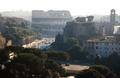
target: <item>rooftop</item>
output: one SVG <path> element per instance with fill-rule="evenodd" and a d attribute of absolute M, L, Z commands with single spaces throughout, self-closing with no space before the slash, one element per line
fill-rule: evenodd
<path fill-rule="evenodd" d="M 116 42 L 116 38 L 113 36 L 104 36 L 103 37 L 93 38 L 86 41 L 88 42 Z"/>
<path fill-rule="evenodd" d="M 32 17 L 34 17 L 38 18 L 36 17 L 41 18 L 71 18 L 71 15 L 69 11 L 65 10 L 51 10 L 47 11 L 39 10 L 33 10 L 32 13 Z"/>

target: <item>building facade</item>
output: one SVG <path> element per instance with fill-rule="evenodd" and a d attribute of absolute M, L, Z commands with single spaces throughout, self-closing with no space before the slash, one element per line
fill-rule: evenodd
<path fill-rule="evenodd" d="M 80 42 L 82 46 L 84 42 L 85 41 L 92 37 L 96 36 L 96 34 L 95 23 L 91 20 L 93 20 L 93 17 L 91 16 L 87 16 L 89 17 L 78 17 L 74 20 L 70 22 L 69 21 L 64 29 L 64 36 L 67 37 L 72 37 L 77 38 Z"/>
<path fill-rule="evenodd" d="M 2 35 L 0 31 L 0 48 L 4 48 L 6 44 L 6 40 Z"/>
<path fill-rule="evenodd" d="M 5 47 L 8 46 L 12 46 L 12 40 L 8 40 L 4 37 L 3 36 L 0 31 L 0 49 Z"/>
<path fill-rule="evenodd" d="M 97 30 L 99 34 L 102 34 L 103 26 L 105 30 L 105 34 L 110 36 L 111 35 L 112 36 L 113 35 L 114 27 L 114 26 L 119 25 L 120 25 L 120 16 L 117 14 L 115 9 L 111 9 L 113 10 L 110 10 L 110 15 L 109 16 L 105 16 L 101 18 L 101 21 L 97 22 L 95 22 L 96 26 L 95 24 Z"/>
<path fill-rule="evenodd" d="M 84 48 L 88 51 L 90 55 L 95 57 L 98 56 L 102 57 L 106 57 L 110 55 L 115 52 L 119 54 L 120 54 L 120 26 L 114 26 L 113 36 L 107 36 L 103 34 L 101 37 L 89 39 L 86 41 Z"/>
<path fill-rule="evenodd" d="M 32 29 L 36 32 L 40 33 L 42 37 L 54 37 L 59 33 L 63 33 L 63 30 L 66 24 L 66 22 L 73 20 L 72 19 L 71 15 L 69 11 L 62 11 L 50 10 L 46 12 L 41 10 L 33 10 L 32 13 Z"/>
<path fill-rule="evenodd" d="M 114 36 L 103 36 L 105 37 L 92 39 L 87 40 L 86 45 L 85 43 L 85 48 L 90 54 L 91 55 L 95 57 L 98 56 L 102 57 L 106 57 L 110 55 L 114 52 L 120 53 L 120 42 L 116 41 L 116 37 Z"/>

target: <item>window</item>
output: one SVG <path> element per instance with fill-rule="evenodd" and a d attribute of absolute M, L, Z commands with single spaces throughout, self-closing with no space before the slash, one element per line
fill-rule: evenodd
<path fill-rule="evenodd" d="M 96 49 L 98 49 L 98 46 L 96 46 Z"/>

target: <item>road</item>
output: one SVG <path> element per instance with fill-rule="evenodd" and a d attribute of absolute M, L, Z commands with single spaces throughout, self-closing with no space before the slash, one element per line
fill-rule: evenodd
<path fill-rule="evenodd" d="M 89 69 L 89 66 L 79 65 L 71 65 L 71 64 L 66 66 L 64 63 L 62 66 L 66 71 L 68 73 L 77 73 L 83 70 L 88 69 Z"/>
<path fill-rule="evenodd" d="M 79 65 L 74 65 L 72 64 L 68 65 L 62 64 L 62 66 L 66 71 L 66 73 L 72 74 L 70 73 L 75 74 L 77 74 L 81 71 L 87 69 L 89 69 L 89 66 Z M 67 77 L 59 77 L 62 78 L 76 78 L 73 76 L 69 76 Z"/>

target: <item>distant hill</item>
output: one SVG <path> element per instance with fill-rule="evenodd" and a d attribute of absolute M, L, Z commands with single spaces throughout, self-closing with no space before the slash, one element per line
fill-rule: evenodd
<path fill-rule="evenodd" d="M 25 19 L 26 20 L 31 21 L 32 11 L 3 11 L 5 12 L 1 12 L 2 16 L 12 17 L 16 17 Z M 109 22 L 110 18 L 110 16 L 108 15 L 93 15 L 95 14 L 91 15 L 94 16 L 94 21 L 97 22 L 101 22 L 106 21 L 104 22 Z M 116 14 L 116 19 L 119 23 L 120 21 L 120 16 Z M 73 18 L 80 17 L 82 17 L 82 15 L 75 15 L 77 16 L 73 16 Z"/>
<path fill-rule="evenodd" d="M 2 16 L 13 17 L 15 17 L 22 18 L 26 20 L 31 21 L 31 11 L 3 11 L 5 12 L 1 12 Z"/>
<path fill-rule="evenodd" d="M 10 39 L 13 41 L 13 45 L 22 45 L 23 44 L 25 39 L 30 38 L 32 39 L 35 35 L 35 34 L 30 28 L 30 22 L 27 21 L 21 18 L 11 17 L 0 17 L 0 31 L 3 35 L 5 38 Z"/>

